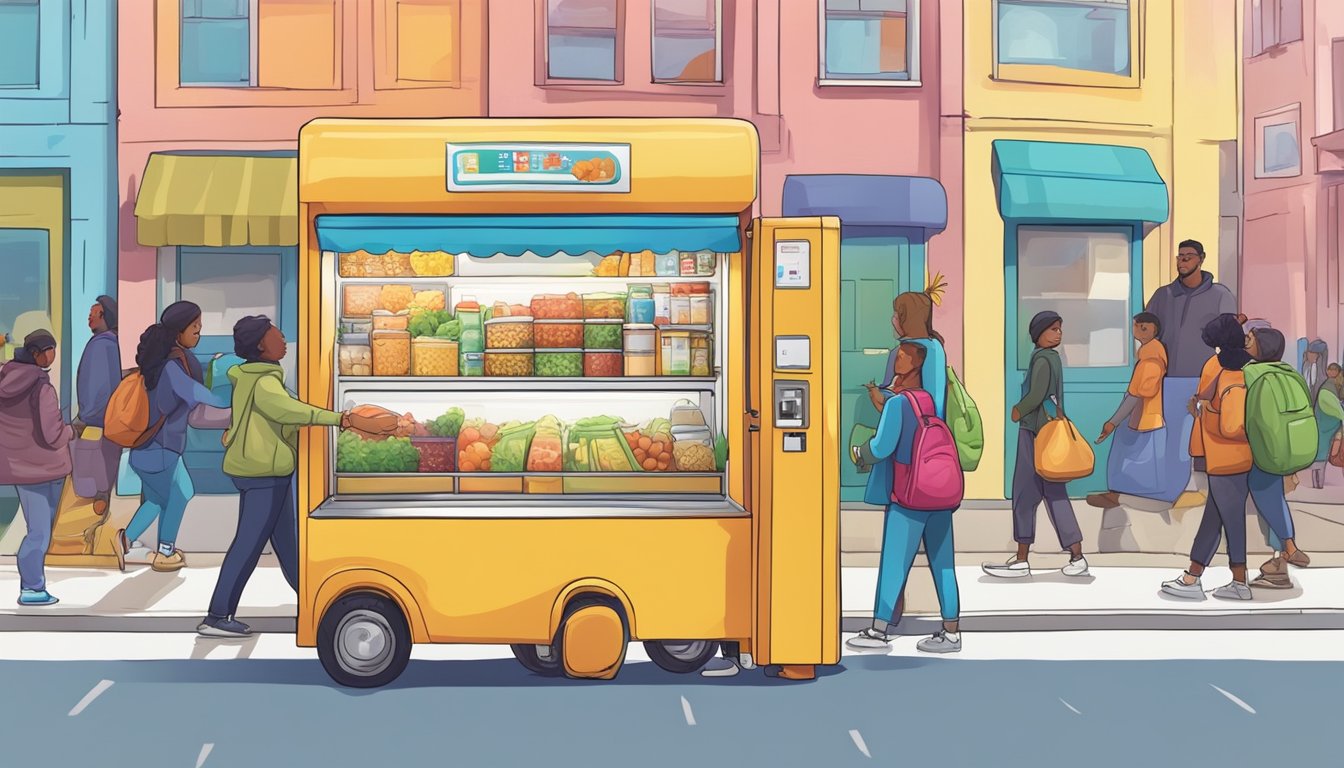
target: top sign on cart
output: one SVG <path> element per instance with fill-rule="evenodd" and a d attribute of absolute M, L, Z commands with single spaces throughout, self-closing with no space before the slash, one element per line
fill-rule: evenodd
<path fill-rule="evenodd" d="M 568 143 L 546 144 L 525 143 L 509 144 L 461 144 L 447 143 L 447 188 L 449 192 L 544 191 L 630 193 L 630 146 L 626 144 L 586 144 Z"/>

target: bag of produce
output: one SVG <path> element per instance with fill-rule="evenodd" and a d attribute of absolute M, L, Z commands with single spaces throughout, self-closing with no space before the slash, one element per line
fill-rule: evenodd
<path fill-rule="evenodd" d="M 458 435 L 459 456 L 458 461 L 458 469 L 462 472 L 491 471 L 492 446 L 497 442 L 500 427 L 478 418 L 465 421 Z"/>
<path fill-rule="evenodd" d="M 546 416 L 536 422 L 535 431 L 528 454 L 526 471 L 531 472 L 563 472 L 563 456 L 564 452 L 563 425 L 555 416 Z"/>
<path fill-rule="evenodd" d="M 490 471 L 517 473 L 526 470 L 526 461 L 536 427 L 535 421 L 525 423 L 516 423 L 502 427 L 499 432 L 499 439 L 493 448 Z"/>
<path fill-rule="evenodd" d="M 600 416 L 581 419 L 569 430 L 564 460 L 564 470 L 578 472 L 611 471 L 634 471 L 634 457 L 624 439 L 620 427 L 622 421 L 614 417 Z"/>
<path fill-rule="evenodd" d="M 454 407 L 439 417 L 423 425 L 426 436 L 412 436 L 411 443 L 420 453 L 419 472 L 447 473 L 456 471 L 457 457 L 457 437 L 464 419 L 464 411 L 460 408 Z"/>
<path fill-rule="evenodd" d="M 665 419 L 656 418 L 640 428 L 624 431 L 624 437 L 632 453 L 637 467 L 646 471 L 656 472 L 676 471 L 670 422 Z"/>

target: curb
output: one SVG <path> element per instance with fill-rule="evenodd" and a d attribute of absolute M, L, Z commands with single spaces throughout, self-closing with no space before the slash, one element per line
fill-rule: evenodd
<path fill-rule="evenodd" d="M 41 615 L 34 613 L 0 615 L 0 632 L 42 632 L 153 633 L 186 633 L 195 634 L 203 615 L 183 616 L 116 616 L 64 615 Z M 296 619 L 291 617 L 258 617 L 236 616 L 238 620 L 248 625 L 253 631 L 271 634 L 294 634 L 296 630 Z"/>

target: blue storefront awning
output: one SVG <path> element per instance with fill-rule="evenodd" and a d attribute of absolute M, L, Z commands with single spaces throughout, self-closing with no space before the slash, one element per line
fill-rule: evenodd
<path fill-rule="evenodd" d="M 726 254 L 741 251 L 738 217 L 725 215 L 502 215 L 492 216 L 406 215 L 367 216 L 351 215 L 318 215 L 316 225 L 321 249 L 346 254 L 361 250 L 374 255 L 390 252 L 439 251 L 483 257 L 499 255 L 520 256 L 528 252 L 547 257 L 557 253 L 572 254 L 653 251 L 659 253 L 708 250 Z"/>
<path fill-rule="evenodd" d="M 992 143 L 992 170 L 1000 212 L 1004 219 L 1067 220 L 1164 223 L 1170 212 L 1167 188 L 1147 152 L 1141 148 L 1098 144 L 999 140 Z"/>
<path fill-rule="evenodd" d="M 878 175 L 830 174 L 826 175 L 790 175 L 785 180 L 782 202 L 782 215 L 786 217 L 819 216 L 838 216 L 843 228 L 895 228 L 923 230 L 925 240 L 946 229 L 948 209 L 946 192 L 937 180 L 925 177 Z"/>

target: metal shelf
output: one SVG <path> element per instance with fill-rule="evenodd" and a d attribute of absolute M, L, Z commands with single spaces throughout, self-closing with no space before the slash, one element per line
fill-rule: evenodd
<path fill-rule="evenodd" d="M 447 276 L 342 277 L 338 275 L 337 280 L 343 283 L 354 283 L 393 284 L 425 282 L 448 282 L 522 284 L 544 284 L 561 283 L 587 287 L 599 287 L 603 285 L 618 287 L 622 283 L 645 284 L 672 284 L 686 282 L 718 282 L 720 275 L 654 276 L 609 276 L 605 277 L 549 275 L 466 275 L 456 274 Z"/>
<path fill-rule="evenodd" d="M 521 391 L 589 393 L 594 391 L 693 392 L 713 392 L 719 383 L 719 377 L 578 377 L 572 378 L 550 377 L 474 377 L 341 377 L 337 380 L 343 390 L 366 391 L 430 391 L 475 392 Z"/>

